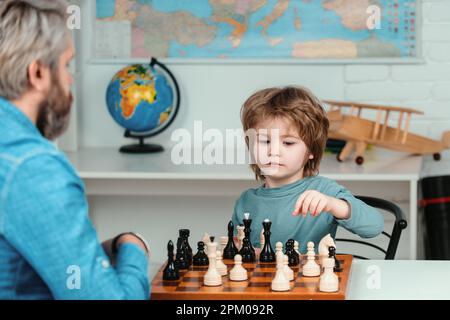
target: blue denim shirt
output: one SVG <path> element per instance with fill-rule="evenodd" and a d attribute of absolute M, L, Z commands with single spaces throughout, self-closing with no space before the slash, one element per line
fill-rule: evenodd
<path fill-rule="evenodd" d="M 0 97 L 0 299 L 149 299 L 150 293 L 148 274 L 148 259 L 143 251 L 135 244 L 125 244 L 120 246 L 114 267 L 99 242 L 95 230 L 88 216 L 88 207 L 85 195 L 84 184 L 64 155 L 49 141 L 42 136 L 34 124 L 17 108 L 6 100 Z"/>

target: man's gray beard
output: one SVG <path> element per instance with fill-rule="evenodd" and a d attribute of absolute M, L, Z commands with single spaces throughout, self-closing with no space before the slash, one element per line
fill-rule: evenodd
<path fill-rule="evenodd" d="M 47 99 L 40 104 L 37 122 L 37 127 L 38 129 L 44 137 L 50 140 L 54 140 L 64 133 L 68 126 L 70 118 L 70 112 L 73 99 L 72 94 L 66 95 L 59 82 L 57 77 L 53 76 L 51 88 Z"/>

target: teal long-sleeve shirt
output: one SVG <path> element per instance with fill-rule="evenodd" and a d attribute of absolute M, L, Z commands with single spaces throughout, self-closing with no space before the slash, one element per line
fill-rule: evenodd
<path fill-rule="evenodd" d="M 341 226 L 363 238 L 375 237 L 383 231 L 384 225 L 383 216 L 376 210 L 353 196 L 347 189 L 330 179 L 318 176 L 304 178 L 293 183 L 277 188 L 267 188 L 263 186 L 245 191 L 236 202 L 232 220 L 235 226 L 242 223 L 245 211 L 249 213 L 252 220 L 251 242 L 255 246 L 260 246 L 260 233 L 262 229 L 262 222 L 267 218 L 272 222 L 271 229 L 271 243 L 273 247 L 278 240 L 284 243 L 289 239 L 297 240 L 300 244 L 300 252 L 306 252 L 307 242 L 311 241 L 316 244 L 316 250 L 321 239 L 329 233 L 335 238 L 337 227 Z M 314 218 L 309 214 L 305 217 L 292 215 L 296 202 L 301 194 L 308 190 L 315 190 L 329 196 L 347 201 L 351 208 L 351 217 L 345 220 L 336 219 L 331 213 L 323 212 Z"/>

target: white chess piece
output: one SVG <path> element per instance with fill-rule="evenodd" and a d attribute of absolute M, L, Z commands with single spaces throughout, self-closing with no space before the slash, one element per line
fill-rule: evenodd
<path fill-rule="evenodd" d="M 283 255 L 283 260 L 284 270 L 286 277 L 289 281 L 293 281 L 294 279 L 294 271 L 289 267 L 288 262 L 288 257 L 287 255 Z"/>
<path fill-rule="evenodd" d="M 208 251 L 208 245 L 211 241 L 210 239 L 210 235 L 209 233 L 205 233 L 202 239 L 202 241 L 203 241 L 205 245 L 204 251 L 207 255 Z"/>
<path fill-rule="evenodd" d="M 307 247 L 308 248 L 307 255 L 307 261 L 305 265 L 303 266 L 302 270 L 302 274 L 307 277 L 315 277 L 320 275 L 320 267 L 315 261 L 314 243 L 312 242 L 308 242 Z"/>
<path fill-rule="evenodd" d="M 227 267 L 223 262 L 222 255 L 222 251 L 218 250 L 216 252 L 216 268 L 220 274 L 222 276 L 223 276 L 227 275 L 228 271 L 227 272 Z"/>
<path fill-rule="evenodd" d="M 283 259 L 282 252 L 278 252 L 277 255 L 276 273 L 274 278 L 272 281 L 271 285 L 271 289 L 274 291 L 289 291 L 290 289 L 290 285 L 289 280 L 286 276 L 284 268 L 284 264 Z"/>
<path fill-rule="evenodd" d="M 320 257 L 328 257 L 328 249 L 330 246 L 334 246 L 336 249 L 336 245 L 333 239 L 330 234 L 327 234 L 326 236 L 322 238 L 320 242 L 319 241 L 318 253 Z"/>
<path fill-rule="evenodd" d="M 300 242 L 296 241 L 294 243 L 294 249 L 297 253 L 298 254 L 300 255 L 299 248 L 299 243 Z"/>
<path fill-rule="evenodd" d="M 244 237 L 245 239 L 245 235 L 244 231 L 245 227 L 242 225 L 238 225 L 237 228 L 237 236 L 238 242 L 237 247 L 238 251 L 241 250 L 243 242 Z"/>
<path fill-rule="evenodd" d="M 244 281 L 248 279 L 247 271 L 242 265 L 242 256 L 238 254 L 236 254 L 234 258 L 234 266 L 230 271 L 229 279 L 232 281 Z"/>
<path fill-rule="evenodd" d="M 324 272 L 320 278 L 319 289 L 322 292 L 337 292 L 339 289 L 339 281 L 338 276 L 334 273 L 333 269 L 334 269 L 335 262 L 333 258 L 324 258 L 323 261 Z"/>
<path fill-rule="evenodd" d="M 263 249 L 265 244 L 264 227 L 261 231 L 260 236 L 260 248 Z"/>
<path fill-rule="evenodd" d="M 276 253 L 284 251 L 283 250 L 283 243 L 281 242 L 277 242 L 275 246 L 275 251 Z"/>
<path fill-rule="evenodd" d="M 208 269 L 204 277 L 204 285 L 207 286 L 218 286 L 222 285 L 222 277 L 216 267 L 217 260 L 216 259 L 216 253 L 217 243 L 215 242 L 210 242 L 207 244 L 208 248 L 208 252 L 209 264 Z"/>
<path fill-rule="evenodd" d="M 228 242 L 228 236 L 221 236 L 220 239 L 221 249 L 222 255 L 223 253 L 223 252 Z"/>

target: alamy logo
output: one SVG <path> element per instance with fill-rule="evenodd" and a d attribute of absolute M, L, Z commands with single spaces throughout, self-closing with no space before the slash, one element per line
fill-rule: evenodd
<path fill-rule="evenodd" d="M 66 287 L 70 290 L 77 290 L 81 289 L 81 270 L 79 266 L 75 265 L 71 265 L 67 268 L 66 273 L 69 275 L 66 281 Z"/>
<path fill-rule="evenodd" d="M 67 14 L 69 15 L 67 19 L 67 23 L 66 24 L 68 29 L 73 30 L 80 30 L 81 28 L 81 9 L 79 6 L 75 5 L 71 5 L 67 7 Z"/>
<path fill-rule="evenodd" d="M 375 5 L 371 5 L 366 9 L 366 13 L 370 14 L 370 15 L 367 20 L 366 24 L 368 29 L 371 30 L 377 29 L 381 29 L 381 9 L 379 6 Z"/>
<path fill-rule="evenodd" d="M 370 265 L 369 267 L 368 265 L 366 272 L 369 276 L 366 282 L 367 288 L 370 290 L 377 290 L 381 289 L 381 271 L 379 266 L 374 265 Z"/>

